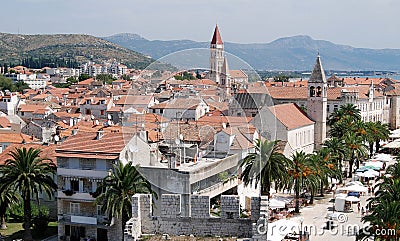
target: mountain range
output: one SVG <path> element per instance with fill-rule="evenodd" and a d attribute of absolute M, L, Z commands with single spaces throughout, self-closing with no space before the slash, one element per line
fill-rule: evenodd
<path fill-rule="evenodd" d="M 242 59 L 248 63 L 255 69 L 260 70 L 301 70 L 310 71 L 313 67 L 316 56 L 320 53 L 324 68 L 328 70 L 375 70 L 400 71 L 400 49 L 378 49 L 358 48 L 346 45 L 335 44 L 331 42 L 322 40 L 315 40 L 308 36 L 300 35 L 298 36 L 280 38 L 269 43 L 242 44 L 227 42 L 224 43 L 225 51 L 234 55 Z M 107 37 L 103 37 L 103 39 L 114 43 L 124 47 L 150 56 L 155 59 L 157 59 L 174 52 L 187 49 L 198 48 L 209 48 L 209 42 L 199 42 L 188 40 L 148 40 L 136 34 L 126 33 L 122 33 Z"/>
<path fill-rule="evenodd" d="M 125 64 L 129 67 L 136 68 L 145 68 L 148 64 L 152 62 L 152 59 L 139 53 L 102 39 L 90 35 L 74 34 L 30 35 L 0 33 L 0 64 L 19 64 L 23 63 L 24 59 L 30 59 L 29 63 L 34 63 L 38 62 L 48 64 L 44 61 L 49 61 L 48 66 L 52 67 L 66 61 L 72 62 L 76 65 L 89 61 L 101 62 L 114 59 Z"/>

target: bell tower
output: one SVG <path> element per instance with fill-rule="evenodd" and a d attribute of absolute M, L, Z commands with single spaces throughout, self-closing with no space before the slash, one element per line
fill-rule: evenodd
<path fill-rule="evenodd" d="M 312 73 L 308 82 L 307 115 L 315 122 L 314 131 L 314 148 L 319 150 L 326 138 L 327 102 L 327 82 L 319 54 L 318 55 Z"/>
<path fill-rule="evenodd" d="M 218 25 L 216 25 L 214 32 L 213 37 L 210 44 L 210 72 L 209 76 L 211 80 L 215 81 L 218 85 L 220 82 L 220 74 L 221 76 L 224 60 L 224 45 L 222 41 L 218 27 Z"/>

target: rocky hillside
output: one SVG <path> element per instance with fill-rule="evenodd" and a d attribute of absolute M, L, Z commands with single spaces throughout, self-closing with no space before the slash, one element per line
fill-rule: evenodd
<path fill-rule="evenodd" d="M 150 57 L 144 55 L 99 38 L 90 35 L 72 34 L 40 35 L 24 35 L 0 33 L 0 64 L 8 63 L 17 64 L 21 64 L 23 60 L 28 58 L 35 59 L 47 59 L 51 62 L 46 65 L 50 66 L 55 64 L 59 65 L 59 60 L 75 62 L 79 64 L 88 61 L 101 62 L 111 59 L 115 59 L 120 62 L 125 64 L 129 67 L 138 68 L 144 68 L 152 61 Z"/>

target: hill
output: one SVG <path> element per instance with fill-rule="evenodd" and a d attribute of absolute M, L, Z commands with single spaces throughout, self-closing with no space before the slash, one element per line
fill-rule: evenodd
<path fill-rule="evenodd" d="M 53 67 L 62 61 L 78 64 L 89 61 L 100 62 L 111 59 L 115 59 L 120 62 L 125 64 L 129 67 L 138 68 L 145 68 L 152 60 L 144 55 L 99 38 L 90 35 L 72 34 L 38 35 L 25 35 L 0 33 L 0 64 L 8 63 L 17 64 L 21 64 L 23 60 L 28 58 L 33 59 L 44 59 L 50 61 L 47 65 Z"/>
<path fill-rule="evenodd" d="M 242 44 L 225 42 L 225 50 L 230 53 L 235 55 L 249 63 L 254 68 L 260 70 L 311 70 L 318 51 L 321 55 L 325 69 L 336 70 L 377 70 L 400 71 L 400 49 L 377 49 L 357 48 L 345 45 L 335 44 L 331 42 L 322 40 L 315 40 L 308 36 L 295 36 L 290 37 L 281 38 L 269 43 L 251 44 Z M 109 41 L 150 56 L 156 59 L 177 51 L 192 48 L 209 48 L 209 42 L 199 42 L 188 40 L 173 40 L 169 41 L 153 40 L 148 40 L 136 34 L 119 34 L 102 38 Z"/>

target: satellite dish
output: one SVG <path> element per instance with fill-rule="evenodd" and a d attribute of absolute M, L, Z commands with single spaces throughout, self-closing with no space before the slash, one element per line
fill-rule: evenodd
<path fill-rule="evenodd" d="M 180 141 L 177 137 L 175 140 L 175 144 L 177 145 L 180 144 Z"/>
<path fill-rule="evenodd" d="M 108 114 L 108 120 L 111 120 L 112 118 L 110 114 Z"/>
<path fill-rule="evenodd" d="M 99 121 L 97 120 L 95 120 L 95 125 L 99 125 Z"/>
<path fill-rule="evenodd" d="M 96 118 L 92 115 L 91 114 L 91 119 L 94 120 Z"/>
<path fill-rule="evenodd" d="M 180 140 L 184 140 L 183 134 L 180 134 L 179 137 Z"/>
<path fill-rule="evenodd" d="M 60 141 L 60 139 L 58 135 L 56 135 L 55 134 L 54 139 L 56 142 Z"/>

